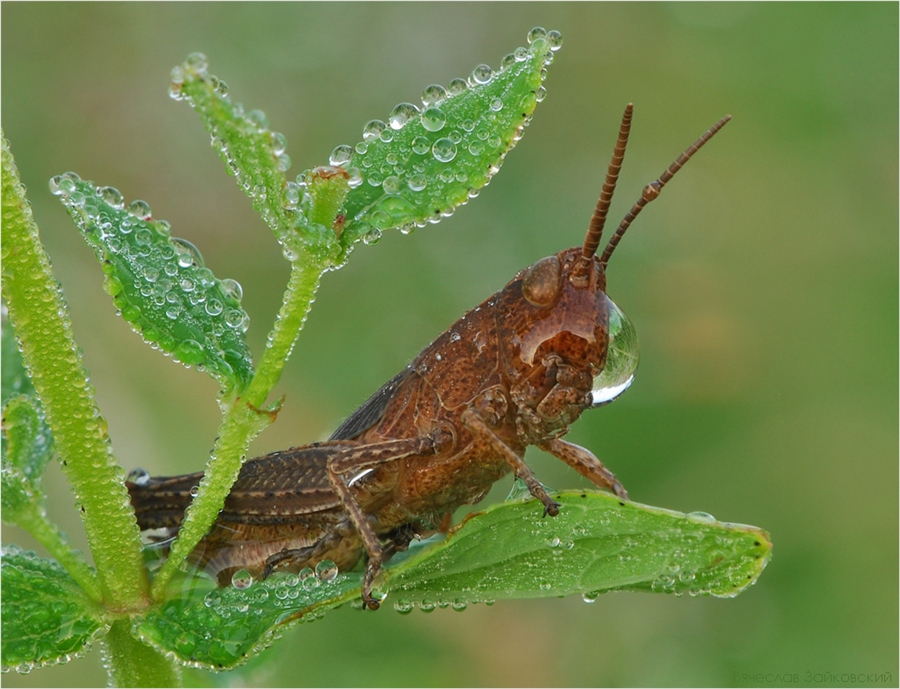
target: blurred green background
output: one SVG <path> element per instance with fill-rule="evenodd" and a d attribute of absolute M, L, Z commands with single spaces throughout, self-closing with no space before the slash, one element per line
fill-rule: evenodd
<path fill-rule="evenodd" d="M 618 251 L 609 271 L 609 293 L 634 321 L 641 337 L 642 363 L 635 386 L 614 405 L 583 416 L 568 437 L 595 450 L 640 502 L 761 526 L 772 533 L 775 557 L 757 585 L 734 600 L 610 594 L 587 606 L 579 598 L 512 602 L 405 616 L 343 609 L 295 630 L 239 674 L 189 673 L 189 682 L 243 685 L 504 686 L 818 684 L 826 673 L 873 674 L 894 685 L 898 676 L 898 6 L 894 4 L 486 3 L 478 4 L 4 3 L 2 7 L 2 123 L 26 184 L 121 462 L 164 474 L 202 469 L 219 421 L 213 381 L 160 357 L 117 319 L 94 258 L 46 185 L 49 177 L 67 170 L 150 202 L 155 215 L 202 249 L 208 267 L 243 284 L 253 350 L 260 353 L 289 271 L 272 236 L 226 173 L 194 113 L 166 97 L 169 70 L 194 49 L 205 52 L 234 99 L 267 112 L 273 128 L 286 134 L 294 172 L 326 162 L 334 145 L 359 141 L 363 124 L 403 101 L 417 101 L 424 86 L 466 75 L 481 61 L 497 67 L 536 24 L 562 31 L 565 43 L 549 69 L 548 92 L 523 140 L 488 189 L 442 224 L 357 249 L 346 269 L 325 276 L 312 314 L 279 388 L 287 400 L 278 420 L 253 445 L 257 454 L 326 437 L 343 418 L 466 310 L 500 288 L 519 268 L 582 240 L 626 101 L 635 102 L 635 123 L 613 214 L 617 218 L 681 150 L 724 113 L 735 119 L 644 214 Z M 106 684 L 97 649 L 63 667 L 3 677 L 6 686 Z M 52 466 L 50 508 L 81 547 L 86 547 L 67 487 Z M 541 480 L 556 488 L 583 485 L 580 476 L 537 451 L 528 457 Z M 3 539 L 34 547 L 26 535 L 4 526 Z M 500 500 L 510 486 L 505 480 L 492 497 Z"/>

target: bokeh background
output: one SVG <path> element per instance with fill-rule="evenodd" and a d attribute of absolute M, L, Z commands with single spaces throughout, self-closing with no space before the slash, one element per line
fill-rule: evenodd
<path fill-rule="evenodd" d="M 150 202 L 155 215 L 202 249 L 208 267 L 243 284 L 253 350 L 260 353 L 289 270 L 273 238 L 221 165 L 194 113 L 166 97 L 169 70 L 194 50 L 204 51 L 236 100 L 264 110 L 288 141 L 293 173 L 326 162 L 334 145 L 359 141 L 363 124 L 403 101 L 417 101 L 424 86 L 464 75 L 482 61 L 497 67 L 536 24 L 562 31 L 564 44 L 549 72 L 548 97 L 489 189 L 442 224 L 359 248 L 343 271 L 325 276 L 315 307 L 278 390 L 287 400 L 277 422 L 253 444 L 257 454 L 326 437 L 343 418 L 467 309 L 501 287 L 520 267 L 582 240 L 626 101 L 635 102 L 635 123 L 613 215 L 618 217 L 681 150 L 725 112 L 735 119 L 644 214 L 618 250 L 609 272 L 609 294 L 631 315 L 641 337 L 642 363 L 635 386 L 615 404 L 582 417 L 568 437 L 595 450 L 640 502 L 761 526 L 773 534 L 774 558 L 756 586 L 732 601 L 619 593 L 586 605 L 578 598 L 512 602 L 407 615 L 337 610 L 313 625 L 301 625 L 239 674 L 188 673 L 188 682 L 228 685 L 519 686 L 848 684 L 848 672 L 896 685 L 898 674 L 898 8 L 896 4 L 478 3 L 474 4 L 4 3 L 2 7 L 2 119 L 68 304 L 122 465 L 170 474 L 203 468 L 219 420 L 213 381 L 159 356 L 117 319 L 94 258 L 47 187 L 49 177 L 67 170 Z M 103 685 L 106 679 L 97 650 L 67 665 L 3 678 L 6 686 Z M 79 545 L 86 548 L 67 488 L 55 467 L 50 471 L 51 509 Z M 528 458 L 547 485 L 582 486 L 580 476 L 537 451 Z M 5 525 L 3 540 L 32 545 L 27 536 Z M 505 480 L 491 497 L 500 500 L 510 486 Z"/>

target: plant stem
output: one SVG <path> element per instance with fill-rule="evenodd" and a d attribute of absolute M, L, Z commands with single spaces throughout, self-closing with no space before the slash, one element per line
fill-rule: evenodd
<path fill-rule="evenodd" d="M 161 600 L 170 579 L 208 531 L 238 475 L 251 441 L 274 417 L 274 412 L 265 412 L 263 407 L 272 389 L 277 383 L 313 302 L 322 272 L 322 265 L 302 255 L 299 260 L 292 262 L 291 274 L 282 305 L 256 372 L 248 387 L 227 412 L 219 428 L 218 438 L 197 495 L 188 508 L 177 539 L 173 544 L 167 559 L 153 581 L 152 594 L 153 600 Z"/>
<path fill-rule="evenodd" d="M 113 623 L 105 640 L 105 665 L 109 674 L 110 686 L 127 687 L 173 687 L 182 685 L 180 668 L 169 660 L 159 651 L 141 641 L 132 634 L 130 619 L 119 619 Z"/>
<path fill-rule="evenodd" d="M 2 140 L 2 291 L 16 333 L 22 345 L 23 357 L 43 406 L 61 458 L 61 466 L 75 494 L 76 504 L 80 509 L 96 566 L 105 605 L 116 610 L 139 610 L 147 605 L 148 584 L 142 559 L 140 535 L 123 481 L 123 471 L 112 454 L 105 423 L 97 407 L 60 289 L 53 275 L 7 142 Z"/>

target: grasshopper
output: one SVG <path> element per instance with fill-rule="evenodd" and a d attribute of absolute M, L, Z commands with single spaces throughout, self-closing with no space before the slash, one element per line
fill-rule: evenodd
<path fill-rule="evenodd" d="M 676 173 L 731 118 L 727 115 L 701 136 L 660 177 L 645 188 L 598 258 L 597 250 L 623 159 L 632 120 L 632 104 L 627 104 L 609 168 L 583 244 L 542 259 L 517 274 L 504 288 L 464 315 L 362 405 L 326 441 L 280 451 L 246 462 L 213 526 L 190 557 L 226 585 L 239 569 L 264 579 L 277 570 L 298 571 L 329 559 L 341 570 L 353 568 L 364 554 L 368 557 L 362 584 L 362 600 L 371 610 L 380 607 L 371 590 L 384 562 L 415 539 L 447 528 L 452 513 L 461 505 L 478 503 L 497 480 L 512 471 L 543 506 L 544 515 L 557 516 L 559 507 L 522 459 L 531 444 L 555 456 L 599 486 L 627 500 L 625 488 L 592 452 L 562 439 L 584 410 L 610 401 L 629 385 L 637 363 L 632 325 L 606 295 L 606 269 L 612 253 L 632 221 Z M 202 473 L 172 477 L 142 478 L 127 482 L 140 527 L 178 529 Z"/>

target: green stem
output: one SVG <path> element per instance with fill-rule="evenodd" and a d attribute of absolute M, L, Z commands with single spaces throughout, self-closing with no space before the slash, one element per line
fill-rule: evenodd
<path fill-rule="evenodd" d="M 81 513 L 96 566 L 103 598 L 108 607 L 119 610 L 138 610 L 146 606 L 148 584 L 142 560 L 140 534 L 122 478 L 123 472 L 112 454 L 105 423 L 97 407 L 60 289 L 53 275 L 7 142 L 2 139 L 2 292 L 16 333 L 22 345 L 23 357 L 43 406 L 61 458 L 61 466 L 72 488 Z"/>
<path fill-rule="evenodd" d="M 119 619 L 113 623 L 104 641 L 105 659 L 111 686 L 124 687 L 174 687 L 182 685 L 180 668 L 174 663 L 168 660 L 161 652 L 137 639 L 131 632 L 131 622 L 127 619 Z"/>
<path fill-rule="evenodd" d="M 16 520 L 17 525 L 24 529 L 43 546 L 66 570 L 92 600 L 98 604 L 102 602 L 102 593 L 96 572 L 90 567 L 80 552 L 72 548 L 67 538 L 55 524 L 49 520 L 43 508 L 36 504 L 32 503 L 27 511 L 19 514 Z"/>
<path fill-rule="evenodd" d="M 289 282 L 280 311 L 255 374 L 249 386 L 226 414 L 219 428 L 218 438 L 197 494 L 188 509 L 177 540 L 173 544 L 167 559 L 153 581 L 152 596 L 154 600 L 161 600 L 170 579 L 208 531 L 225 501 L 226 497 L 238 475 L 251 441 L 272 420 L 274 413 L 262 411 L 272 389 L 276 385 L 313 302 L 322 272 L 322 265 L 303 255 L 300 260 L 293 262 Z"/>

